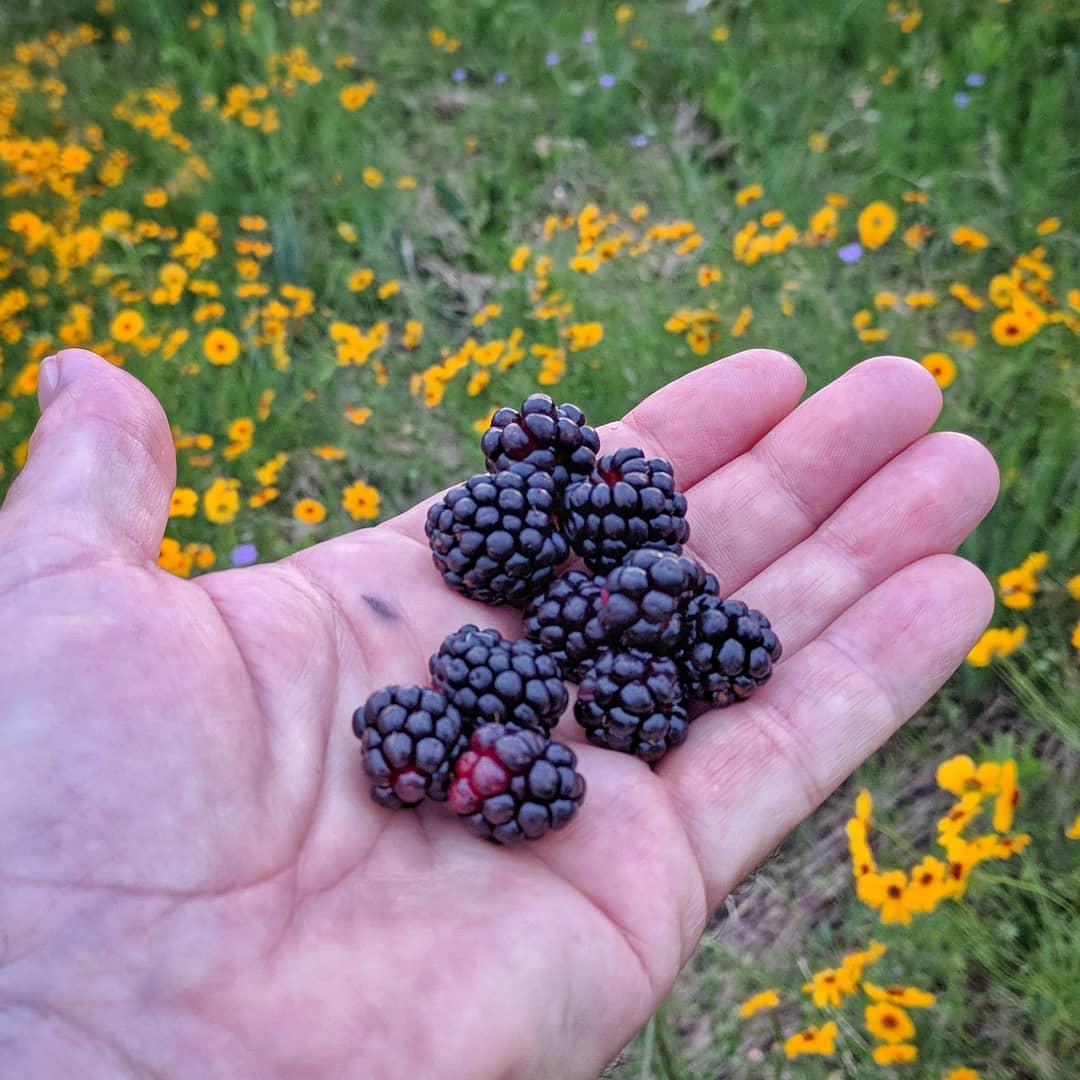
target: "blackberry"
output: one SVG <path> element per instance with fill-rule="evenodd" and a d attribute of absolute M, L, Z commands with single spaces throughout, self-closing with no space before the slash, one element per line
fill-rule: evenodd
<path fill-rule="evenodd" d="M 568 557 L 568 545 L 558 529 L 556 486 L 552 477 L 522 462 L 496 474 L 479 474 L 451 490 L 429 508 L 425 529 L 436 566 L 448 584 L 465 595 L 492 605 L 507 603 L 522 604 L 546 587 L 554 575 L 556 567 Z"/>
<path fill-rule="evenodd" d="M 771 676 L 773 663 L 781 657 L 782 647 L 767 618 L 738 601 L 708 595 L 695 597 L 686 613 L 686 643 L 679 659 L 683 682 L 690 697 L 722 707 L 745 699 Z"/>
<path fill-rule="evenodd" d="M 609 641 L 610 636 L 598 617 L 603 580 L 580 571 L 571 571 L 556 578 L 542 595 L 535 598 L 526 610 L 524 624 L 527 636 L 562 664 L 565 676 L 572 681 L 579 681 L 583 662 L 595 657 Z"/>
<path fill-rule="evenodd" d="M 671 465 L 662 459 L 646 459 L 640 449 L 629 447 L 599 458 L 590 477 L 570 483 L 564 495 L 562 520 L 564 533 L 571 546 L 596 573 L 607 573 L 632 550 L 647 548 L 670 550 L 679 553 L 689 534 L 686 498 L 676 488 Z"/>
<path fill-rule="evenodd" d="M 362 742 L 364 771 L 372 781 L 371 795 L 376 803 L 390 809 L 415 806 L 426 797 L 444 801 L 451 773 L 451 762 L 465 749 L 467 738 L 460 713 L 441 693 L 425 687 L 409 686 L 390 686 L 375 693 L 353 714 L 353 732 Z"/>
<path fill-rule="evenodd" d="M 677 664 L 671 658 L 655 656 L 638 650 L 606 651 L 585 670 L 575 705 L 575 715 L 591 743 L 637 756 L 647 762 L 656 762 L 672 747 L 684 741 L 689 723 Z"/>
<path fill-rule="evenodd" d="M 562 828 L 571 818 L 584 798 L 586 781 L 576 770 L 576 756 L 569 748 L 540 732 L 510 724 L 489 723 L 481 726 L 472 735 L 467 750 L 456 760 L 448 795 L 449 804 L 465 821 L 470 830 L 481 837 L 505 844 L 515 844 L 527 839 L 537 839 L 548 831 Z"/>
<path fill-rule="evenodd" d="M 696 561 L 670 551 L 643 549 L 631 552 L 605 577 L 598 609 L 599 622 L 615 646 L 640 649 L 659 654 L 673 654 L 681 648 L 684 635 L 684 614 L 694 595 L 716 593 L 716 581 Z"/>
<path fill-rule="evenodd" d="M 574 404 L 557 405 L 547 394 L 538 393 L 529 396 L 523 403 L 521 409 L 503 408 L 497 411 L 481 440 L 487 468 L 493 472 L 507 468 L 515 462 L 527 463 L 552 476 L 560 493 L 571 480 L 587 477 L 594 467 L 599 444 L 597 432 L 585 423 L 584 413 Z"/>
<path fill-rule="evenodd" d="M 493 722 L 515 722 L 522 726 L 546 731 L 555 726 L 569 701 L 560 663 L 530 640 L 507 641 L 494 629 L 480 630 L 470 623 L 445 639 L 438 653 L 430 658 L 429 665 L 434 687 L 443 692 L 469 725 Z"/>

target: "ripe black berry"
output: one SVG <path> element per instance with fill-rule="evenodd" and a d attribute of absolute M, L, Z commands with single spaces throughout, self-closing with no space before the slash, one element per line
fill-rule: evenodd
<path fill-rule="evenodd" d="M 555 579 L 543 594 L 535 598 L 526 610 L 524 623 L 527 636 L 562 665 L 565 677 L 575 682 L 579 680 L 582 662 L 595 657 L 610 641 L 610 635 L 598 617 L 603 580 L 580 571 L 571 571 Z"/>
<path fill-rule="evenodd" d="M 487 468 L 493 472 L 506 468 L 516 462 L 527 463 L 552 476 L 560 493 L 573 479 L 588 477 L 594 466 L 599 443 L 597 432 L 585 423 L 584 413 L 574 404 L 557 405 L 547 394 L 537 393 L 527 397 L 520 410 L 506 408 L 498 409 L 481 441 Z"/>
<path fill-rule="evenodd" d="M 783 649 L 766 616 L 740 602 L 706 595 L 694 598 L 686 613 L 686 643 L 679 657 L 680 670 L 688 696 L 722 707 L 745 699 L 771 676 L 773 663 L 780 658 Z"/>
<path fill-rule="evenodd" d="M 604 579 L 598 610 L 598 620 L 616 647 L 641 649 L 658 654 L 673 654 L 683 645 L 684 615 L 688 605 L 696 594 L 716 593 L 716 582 L 696 561 L 670 551 L 644 549 L 629 553 Z"/>
<path fill-rule="evenodd" d="M 467 742 L 460 713 L 442 694 L 429 688 L 413 686 L 390 686 L 373 694 L 353 715 L 353 731 L 362 741 L 364 771 L 372 781 L 371 795 L 376 803 L 390 809 L 415 806 L 426 797 L 445 800 L 452 762 L 464 749 Z"/>
<path fill-rule="evenodd" d="M 648 762 L 656 762 L 672 747 L 685 741 L 688 721 L 677 664 L 671 658 L 654 656 L 637 650 L 604 652 L 595 662 L 586 666 L 575 705 L 575 716 L 585 730 L 588 740 L 596 745 L 632 754 Z"/>
<path fill-rule="evenodd" d="M 548 831 L 562 828 L 571 818 L 584 798 L 586 781 L 576 770 L 576 756 L 567 746 L 551 741 L 547 734 L 513 725 L 490 723 L 479 727 L 472 735 L 468 748 L 455 762 L 448 798 L 450 807 L 465 817 L 467 826 L 477 835 L 504 844 L 515 844 L 527 839 L 537 839 Z"/>
<path fill-rule="evenodd" d="M 520 725 L 545 731 L 555 726 L 569 701 L 559 662 L 530 640 L 506 641 L 495 629 L 480 630 L 471 623 L 445 639 L 438 653 L 430 658 L 429 665 L 433 683 L 459 711 L 469 726 L 491 722 L 515 722 Z"/>
<path fill-rule="evenodd" d="M 588 478 L 570 483 L 563 500 L 563 530 L 571 546 L 596 573 L 606 573 L 625 558 L 630 551 L 645 548 L 671 550 L 679 553 L 689 534 L 686 498 L 676 490 L 671 464 L 661 459 L 646 459 L 640 449 L 628 447 L 598 459 L 595 469 Z"/>
<path fill-rule="evenodd" d="M 568 546 L 558 529 L 556 486 L 551 476 L 519 462 L 496 474 L 479 474 L 446 493 L 443 498 L 429 508 L 425 529 L 436 565 L 447 584 L 470 597 L 494 605 L 506 603 L 523 604 L 546 587 L 554 575 L 556 567 L 568 557 Z"/>

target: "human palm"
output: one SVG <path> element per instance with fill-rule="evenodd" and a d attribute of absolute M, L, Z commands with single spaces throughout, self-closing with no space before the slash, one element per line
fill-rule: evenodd
<path fill-rule="evenodd" d="M 759 349 L 732 356 L 669 385 L 601 434 L 605 446 L 637 445 L 671 459 L 690 504 L 691 552 L 717 575 L 721 590 L 767 612 L 785 647 L 774 677 L 750 702 L 696 719 L 685 744 L 656 767 L 588 745 L 565 718 L 558 736 L 574 745 L 589 788 L 583 809 L 561 833 L 509 850 L 473 838 L 443 805 L 392 814 L 371 803 L 348 720 L 376 687 L 425 681 L 427 659 L 446 634 L 471 621 L 519 636 L 519 614 L 481 606 L 448 590 L 431 565 L 420 506 L 393 521 L 312 547 L 278 563 L 180 581 L 155 565 L 175 475 L 171 437 L 161 410 L 140 384 L 89 354 L 70 349 L 42 367 L 44 411 L 25 466 L 0 514 L 0 686 L 0 1038 L 27 1075 L 513 1077 L 593 1077 L 658 1006 L 722 896 L 948 678 L 986 622 L 993 600 L 983 575 L 950 553 L 993 503 L 997 479 L 989 454 L 965 435 L 926 434 L 941 405 L 930 375 L 905 359 L 879 358 L 860 365 L 797 408 L 804 378 L 789 357 Z"/>

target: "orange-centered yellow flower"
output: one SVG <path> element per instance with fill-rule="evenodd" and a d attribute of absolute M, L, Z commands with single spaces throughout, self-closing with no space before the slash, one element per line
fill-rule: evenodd
<path fill-rule="evenodd" d="M 857 224 L 860 241 L 865 248 L 872 250 L 879 248 L 889 239 L 896 227 L 897 221 L 896 211 L 888 204 L 882 201 L 874 201 L 861 211 Z"/>
<path fill-rule="evenodd" d="M 887 1001 L 881 1001 L 865 1007 L 865 1027 L 878 1040 L 892 1044 L 903 1043 L 915 1034 L 915 1026 L 906 1012 L 901 1008 Z"/>
<path fill-rule="evenodd" d="M 789 1060 L 803 1055 L 812 1054 L 827 1056 L 834 1052 L 837 1032 L 836 1022 L 830 1021 L 821 1027 L 811 1026 L 790 1036 L 784 1043 L 784 1051 Z"/>
<path fill-rule="evenodd" d="M 326 516 L 326 508 L 315 499 L 305 498 L 298 501 L 293 508 L 293 517 L 302 522 L 314 524 L 322 522 Z"/>
<path fill-rule="evenodd" d="M 203 352 L 211 364 L 222 366 L 233 364 L 239 354 L 240 348 L 239 342 L 235 335 L 223 328 L 215 328 L 206 335 L 203 342 Z"/>

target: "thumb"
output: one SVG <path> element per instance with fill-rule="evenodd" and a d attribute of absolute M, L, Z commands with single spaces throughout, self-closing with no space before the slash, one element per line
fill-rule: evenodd
<path fill-rule="evenodd" d="M 5 547 L 30 554 L 37 572 L 92 558 L 120 558 L 134 563 L 157 559 L 175 480 L 175 454 L 167 417 L 153 394 L 140 381 L 87 350 L 67 349 L 43 360 L 38 373 L 38 391 L 42 414 L 31 437 L 26 465 L 13 483 L 0 515 Z"/>

